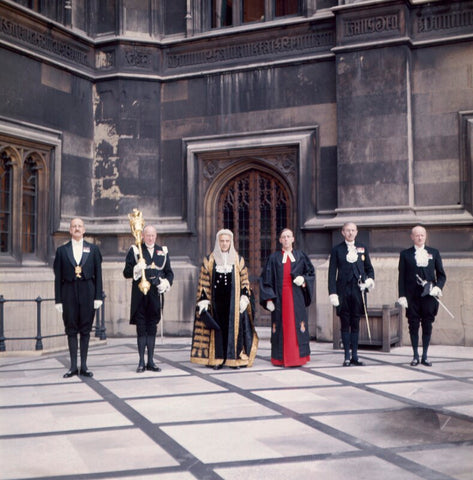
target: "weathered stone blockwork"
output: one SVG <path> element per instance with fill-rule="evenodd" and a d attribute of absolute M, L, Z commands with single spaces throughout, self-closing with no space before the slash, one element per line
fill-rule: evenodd
<path fill-rule="evenodd" d="M 69 221 L 74 216 L 84 217 L 88 238 L 100 245 L 104 258 L 108 334 L 116 335 L 134 334 L 128 323 L 130 285 L 122 278 L 123 259 L 132 240 L 127 215 L 135 206 L 141 209 L 147 222 L 157 225 L 160 243 L 168 245 L 176 269 L 176 283 L 165 304 L 165 332 L 178 335 L 191 333 L 196 279 L 201 257 L 211 247 L 216 226 L 215 183 L 221 177 L 230 178 L 246 161 L 286 178 L 293 204 L 297 242 L 312 258 L 317 271 L 316 301 L 311 308 L 311 331 L 320 341 L 332 340 L 331 308 L 327 296 L 327 260 L 332 245 L 341 241 L 340 226 L 347 220 L 358 222 L 360 239 L 371 247 L 378 284 L 370 297 L 371 305 L 393 304 L 397 297 L 397 262 L 399 251 L 410 244 L 409 229 L 420 222 L 429 229 L 429 243 L 442 251 L 448 276 L 444 299 L 455 315 L 454 321 L 440 311 L 434 330 L 436 343 L 473 345 L 471 282 L 473 241 L 473 61 L 473 0 L 429 2 L 405 0 L 365 1 L 303 0 L 301 15 L 223 29 L 210 29 L 204 2 L 173 2 L 134 2 L 135 10 L 126 2 L 92 2 L 85 17 L 86 2 L 74 0 L 72 12 L 34 12 L 13 1 L 0 3 L 0 140 L 22 139 L 35 131 L 35 140 L 52 148 L 51 170 L 47 172 L 50 192 L 47 255 L 35 259 L 1 253 L 0 268 L 9 267 L 8 276 L 0 276 L 0 294 L 15 299 L 26 273 L 42 280 L 40 293 L 53 292 L 50 266 L 56 246 L 66 239 Z M 29 313 L 17 310 L 18 323 L 26 323 Z M 54 312 L 47 310 L 51 325 L 58 321 Z M 24 290 L 34 296 L 34 281 Z"/>

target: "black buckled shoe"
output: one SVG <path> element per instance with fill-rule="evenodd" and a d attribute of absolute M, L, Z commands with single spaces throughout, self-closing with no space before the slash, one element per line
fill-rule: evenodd
<path fill-rule="evenodd" d="M 70 370 L 66 372 L 63 376 L 63 378 L 72 378 L 70 377 L 74 376 L 78 375 L 78 370 L 76 369 L 74 370 Z"/>
<path fill-rule="evenodd" d="M 136 370 L 137 373 L 142 373 L 146 370 L 145 369 L 144 365 L 140 365 L 142 364 L 138 365 L 137 369 Z"/>
<path fill-rule="evenodd" d="M 343 364 L 341 365 L 344 367 L 349 367 L 351 364 L 350 360 L 344 360 Z"/>
<path fill-rule="evenodd" d="M 411 366 L 417 366 L 419 363 L 419 359 L 414 357 L 410 363 Z"/>
<path fill-rule="evenodd" d="M 427 358 L 421 360 L 421 364 L 425 366 L 430 367 L 432 366 L 432 362 L 428 361 Z"/>
<path fill-rule="evenodd" d="M 149 364 L 146 366 L 146 370 L 152 371 L 155 372 L 160 372 L 161 370 L 161 368 L 154 364 L 150 365 Z"/>
<path fill-rule="evenodd" d="M 365 364 L 357 359 L 353 359 L 353 357 L 350 361 L 350 364 L 356 366 L 362 366 Z"/>
<path fill-rule="evenodd" d="M 81 367 L 80 371 L 80 375 L 86 377 L 93 377 L 93 372 L 87 369 L 82 369 Z"/>

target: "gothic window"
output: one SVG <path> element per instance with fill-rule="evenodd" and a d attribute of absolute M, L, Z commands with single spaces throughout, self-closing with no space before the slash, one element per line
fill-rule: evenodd
<path fill-rule="evenodd" d="M 50 155 L 50 150 L 40 147 L 31 148 L 33 145 L 22 145 L 15 142 L 8 142 L 0 140 L 0 262 L 8 262 L 12 260 L 22 262 L 28 259 L 45 260 L 47 255 L 48 213 L 48 181 L 47 174 Z"/>
<path fill-rule="evenodd" d="M 301 8 L 302 0 L 211 0 L 211 28 L 219 28 L 239 25 L 252 22 L 261 22 L 270 20 L 280 17 L 294 15 L 301 15 L 302 7 Z"/>
<path fill-rule="evenodd" d="M 284 227 L 293 228 L 291 198 L 288 188 L 280 181 L 269 173 L 254 169 L 250 169 L 238 175 L 227 183 L 221 191 L 218 198 L 218 226 L 229 229 L 233 232 L 235 247 L 240 255 L 245 259 L 253 292 L 258 297 L 259 288 L 258 279 L 262 269 L 269 255 L 279 247 L 279 234 Z M 266 312 L 256 305 L 258 313 L 256 316 L 258 325 L 269 325 L 270 319 Z"/>
<path fill-rule="evenodd" d="M 28 156 L 23 164 L 22 207 L 22 232 L 23 238 L 21 244 L 23 253 L 35 253 L 37 244 L 38 200 L 38 172 L 42 166 L 31 156 Z"/>
<path fill-rule="evenodd" d="M 266 259 L 278 246 L 278 236 L 281 230 L 286 227 L 292 228 L 290 197 L 288 190 L 282 183 L 270 174 L 255 169 L 251 169 L 239 175 L 228 183 L 223 189 L 219 197 L 218 208 L 218 224 L 229 229 L 234 233 L 235 245 L 240 255 L 244 257 L 250 271 L 250 276 L 257 277 Z"/>
<path fill-rule="evenodd" d="M 2 151 L 0 159 L 0 253 L 5 253 L 10 251 L 11 245 L 11 238 L 12 194 L 12 163 L 11 158 L 6 151 Z"/>

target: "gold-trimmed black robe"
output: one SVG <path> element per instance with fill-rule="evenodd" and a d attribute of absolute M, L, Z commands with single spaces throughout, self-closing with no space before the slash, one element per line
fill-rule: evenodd
<path fill-rule="evenodd" d="M 197 310 L 195 315 L 191 353 L 191 362 L 199 364 L 212 366 L 221 364 L 225 361 L 224 365 L 231 367 L 241 367 L 252 366 L 255 358 L 258 345 L 258 339 L 254 325 L 254 300 L 251 292 L 247 269 L 243 258 L 238 256 L 233 267 L 231 275 L 232 281 L 232 289 L 228 319 L 228 340 L 225 359 L 216 352 L 221 349 L 216 348 L 216 331 L 207 328 Z M 200 272 L 196 298 L 197 303 L 204 298 L 210 301 L 209 313 L 212 315 L 215 310 L 218 299 L 214 298 L 213 289 L 216 274 L 214 256 L 211 254 L 204 258 Z M 250 299 L 250 303 L 244 312 L 240 315 L 240 298 L 242 294 L 247 294 Z"/>

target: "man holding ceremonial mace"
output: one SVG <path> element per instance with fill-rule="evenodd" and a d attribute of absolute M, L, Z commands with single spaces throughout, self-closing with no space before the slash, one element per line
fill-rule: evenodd
<path fill-rule="evenodd" d="M 158 324 L 161 319 L 161 295 L 170 290 L 174 276 L 168 254 L 167 247 L 162 247 L 156 244 L 157 231 L 152 225 L 145 226 L 141 211 L 134 209 L 132 214 L 129 214 L 131 231 L 135 239 L 135 244 L 130 247 L 127 255 L 123 272 L 124 278 L 133 278 L 131 301 L 130 324 L 136 325 L 139 362 L 136 372 L 141 374 L 145 369 L 155 372 L 162 370 L 154 362 L 153 358 Z M 145 350 L 148 354 L 146 366 L 145 363 Z"/>

